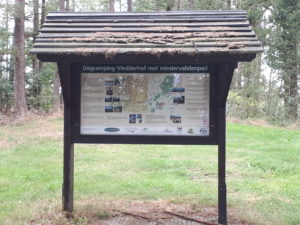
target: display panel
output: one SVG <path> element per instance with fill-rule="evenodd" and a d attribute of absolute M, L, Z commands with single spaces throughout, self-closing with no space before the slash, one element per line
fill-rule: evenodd
<path fill-rule="evenodd" d="M 210 76 L 207 65 L 195 66 L 172 66 L 128 65 L 124 66 L 116 65 L 83 65 L 81 75 L 81 104 L 80 133 L 83 135 L 141 135 L 194 136 L 209 136 L 209 100 Z"/>

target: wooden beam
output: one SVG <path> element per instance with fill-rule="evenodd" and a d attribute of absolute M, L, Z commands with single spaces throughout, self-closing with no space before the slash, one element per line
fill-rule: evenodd
<path fill-rule="evenodd" d="M 165 53 L 163 53 L 158 57 L 155 55 L 147 53 L 141 54 L 117 54 L 114 58 L 115 63 L 123 64 L 130 63 L 134 62 L 138 64 L 140 63 L 142 64 L 146 62 L 159 63 L 179 64 L 178 62 L 190 64 L 195 63 L 227 62 L 238 61 L 252 61 L 255 57 L 257 53 L 251 52 L 246 53 L 242 54 L 228 54 L 220 53 L 202 54 L 196 55 L 185 53 L 180 54 L 182 55 L 171 56 Z M 61 62 L 84 63 L 96 63 L 96 64 L 100 62 L 104 64 L 112 62 L 106 58 L 104 54 L 96 53 L 92 53 L 88 56 L 84 56 L 77 54 L 71 53 L 71 52 L 67 55 L 59 54 L 52 52 L 47 53 L 43 52 L 36 52 L 38 57 L 41 61 L 54 62 Z"/>
<path fill-rule="evenodd" d="M 166 16 L 170 17 L 175 16 L 173 17 L 194 16 L 202 16 L 200 15 L 209 16 L 218 16 L 222 15 L 231 16 L 238 15 L 246 17 L 247 16 L 247 12 L 243 10 L 200 10 L 196 11 L 179 11 L 159 12 L 155 12 L 129 13 L 123 14 L 125 13 L 119 13 L 91 12 L 61 12 L 63 11 L 57 12 L 50 12 L 47 17 L 48 18 L 72 17 L 75 18 L 77 17 L 83 19 L 81 18 L 89 17 L 87 18 L 93 17 L 97 17 L 101 18 L 110 17 L 114 18 L 117 17 L 134 17 L 132 18 L 148 16 L 147 17 L 153 16 L 154 17 Z"/>
<path fill-rule="evenodd" d="M 192 23 L 188 23 L 186 22 L 178 24 L 178 23 L 174 24 L 166 23 L 155 23 L 157 24 L 149 23 L 129 23 L 131 24 L 125 23 L 90 23 L 89 21 L 85 21 L 80 23 L 77 23 L 62 21 L 58 23 L 52 22 L 53 21 L 49 21 L 42 27 L 120 27 L 151 27 L 155 26 L 159 27 L 174 26 L 195 27 L 208 27 L 206 26 L 214 27 L 218 26 L 237 27 L 248 27 L 249 25 L 248 21 L 236 22 L 214 22 Z"/>
<path fill-rule="evenodd" d="M 251 32 L 251 27 L 232 27 L 222 26 L 214 28 L 207 25 L 207 27 L 182 27 L 184 26 L 177 27 L 173 26 L 167 27 L 157 27 L 154 25 L 151 27 L 137 27 L 139 28 L 133 27 L 87 27 L 89 26 L 83 27 L 64 27 L 62 30 L 61 27 L 45 27 L 40 30 L 41 33 L 67 33 L 71 32 L 76 33 L 81 33 L 110 32 L 126 32 L 126 33 L 130 32 L 135 33 L 133 32 L 141 33 L 139 32 L 146 33 L 175 33 L 198 32 L 206 32 L 210 33 L 223 32 Z"/>
<path fill-rule="evenodd" d="M 72 112 L 71 107 L 72 109 L 71 102 L 71 67 L 69 63 L 58 63 L 58 68 L 62 86 L 64 101 L 64 153 L 63 180 L 62 197 L 63 207 L 63 211 L 66 212 L 66 216 L 69 217 L 73 211 L 73 197 L 74 175 L 74 145 L 72 141 Z"/>
<path fill-rule="evenodd" d="M 220 90 L 219 94 L 218 111 L 218 223 L 226 225 L 227 223 L 227 197 L 226 174 L 226 102 L 234 70 L 237 66 L 237 62 L 233 62 L 229 63 L 219 63 L 218 80 L 218 90 Z"/>
<path fill-rule="evenodd" d="M 219 77 L 221 84 L 219 88 L 221 88 L 218 90 L 221 90 L 219 96 L 220 96 L 219 101 L 219 103 L 220 107 L 224 108 L 226 107 L 226 103 L 230 87 L 234 71 L 237 66 L 237 62 L 234 62 L 230 63 L 221 63 L 220 66 L 219 73 Z"/>
<path fill-rule="evenodd" d="M 226 121 L 225 108 L 220 107 L 218 110 L 218 223 L 226 225 L 227 223 L 227 197 L 226 176 Z"/>

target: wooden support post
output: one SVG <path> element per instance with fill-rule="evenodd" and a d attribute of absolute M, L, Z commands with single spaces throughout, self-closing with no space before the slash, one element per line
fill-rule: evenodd
<path fill-rule="evenodd" d="M 63 179 L 63 188 L 62 192 L 63 209 L 67 214 L 67 216 L 73 212 L 73 196 L 74 174 L 74 145 L 71 141 L 71 108 L 65 105 L 64 112 L 64 158 Z"/>
<path fill-rule="evenodd" d="M 72 109 L 71 102 L 71 68 L 70 64 L 60 63 L 58 66 L 61 81 L 64 100 L 64 153 L 63 180 L 62 197 L 63 211 L 66 212 L 66 216 L 69 217 L 73 211 L 73 197 L 74 175 L 74 145 L 72 141 L 72 114 L 71 107 Z"/>
<path fill-rule="evenodd" d="M 218 114 L 218 223 L 226 225 L 227 223 L 227 197 L 226 174 L 226 103 L 234 70 L 237 66 L 237 62 L 232 62 L 230 63 L 220 63 L 219 67 L 218 76 L 218 88 L 220 91 L 219 95 Z"/>
<path fill-rule="evenodd" d="M 219 140 L 218 149 L 218 223 L 226 225 L 227 223 L 227 197 L 226 176 L 226 123 L 225 112 L 225 108 L 219 108 L 218 111 L 219 130 L 218 135 Z"/>

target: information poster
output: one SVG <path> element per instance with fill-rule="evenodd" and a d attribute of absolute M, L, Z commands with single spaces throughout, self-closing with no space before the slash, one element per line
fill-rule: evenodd
<path fill-rule="evenodd" d="M 83 65 L 81 73 L 81 121 L 80 132 L 84 135 L 158 135 L 181 136 L 209 136 L 209 88 L 210 76 L 207 65 L 187 65 L 181 66 L 159 65 Z"/>

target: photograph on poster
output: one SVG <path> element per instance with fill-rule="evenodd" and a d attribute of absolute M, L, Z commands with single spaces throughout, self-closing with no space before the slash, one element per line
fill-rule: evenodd
<path fill-rule="evenodd" d="M 142 121 L 142 114 L 137 114 L 136 119 L 137 117 L 137 123 L 142 123 L 143 119 Z"/>
<path fill-rule="evenodd" d="M 113 109 L 114 112 L 122 112 L 122 106 L 115 106 Z"/>
<path fill-rule="evenodd" d="M 120 97 L 112 96 L 107 96 L 109 97 L 105 97 L 105 102 L 120 102 Z"/>
<path fill-rule="evenodd" d="M 114 85 L 116 86 L 120 86 L 121 84 L 121 83 L 119 79 L 114 79 Z"/>
<path fill-rule="evenodd" d="M 113 102 L 120 102 L 120 97 L 116 97 L 115 95 L 112 99 Z"/>
<path fill-rule="evenodd" d="M 141 124 L 143 122 L 142 115 L 143 114 L 129 114 L 129 123 L 134 123 Z"/>
<path fill-rule="evenodd" d="M 113 95 L 113 91 L 111 87 L 106 87 L 106 95 Z"/>
<path fill-rule="evenodd" d="M 173 89 L 172 87 L 172 92 L 181 92 L 179 93 L 184 92 L 185 92 L 185 88 L 174 87 Z"/>
<path fill-rule="evenodd" d="M 176 104 L 184 104 L 185 102 L 185 96 L 174 96 L 173 99 L 173 103 Z"/>
<path fill-rule="evenodd" d="M 136 114 L 129 114 L 129 123 L 136 123 Z"/>
<path fill-rule="evenodd" d="M 105 106 L 105 112 L 113 112 L 113 106 Z"/>
<path fill-rule="evenodd" d="M 174 123 L 181 123 L 181 116 L 179 115 L 170 115 L 170 120 Z"/>
<path fill-rule="evenodd" d="M 114 84 L 114 80 L 105 80 L 105 85 L 108 86 L 113 86 Z"/>
<path fill-rule="evenodd" d="M 105 102 L 112 102 L 113 101 L 113 97 L 109 96 L 111 97 L 105 97 Z"/>

